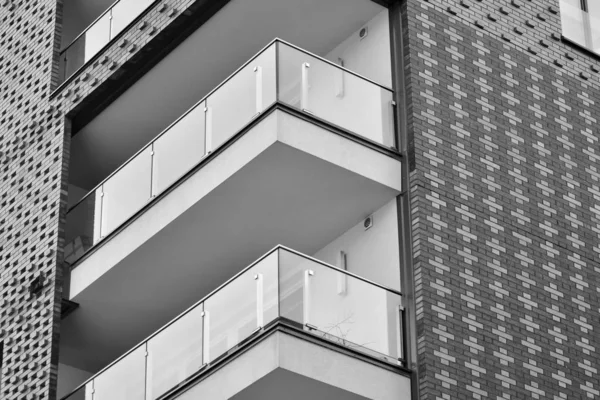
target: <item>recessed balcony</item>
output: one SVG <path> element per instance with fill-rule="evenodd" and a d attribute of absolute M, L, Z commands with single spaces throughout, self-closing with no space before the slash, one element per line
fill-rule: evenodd
<path fill-rule="evenodd" d="M 271 330 L 282 324 L 333 346 L 397 368 L 404 363 L 404 314 L 401 293 L 279 245 L 163 327 L 88 380 L 64 399 L 101 399 L 154 400 L 174 393 L 183 386 L 232 360 L 236 353 L 247 348 Z M 388 385 L 386 397 L 368 389 L 356 398 L 410 398 L 410 393 L 405 388 L 410 386 L 405 375 L 391 376 L 387 375 Z M 283 398 L 283 389 L 267 378 L 258 383 L 257 376 L 239 390 L 239 398 L 247 398 L 253 392 L 271 393 L 267 398 Z M 255 376 L 249 369 L 259 368 L 265 360 L 238 364 L 238 383 L 249 377 Z M 337 393 L 335 388 L 328 388 L 315 383 L 318 393 Z M 194 396 L 211 395 L 199 387 Z M 371 370 L 381 367 L 363 365 L 359 368 L 371 368 L 370 373 L 383 373 Z M 337 364 L 337 369 L 344 369 L 347 361 Z M 295 382 L 289 372 L 284 377 Z M 159 306 L 161 299 L 157 297 L 155 306 Z M 221 380 L 211 376 L 205 379 Z M 204 387 L 211 384 L 203 381 Z M 236 394 L 230 392 L 226 398 Z"/>
<path fill-rule="evenodd" d="M 67 212 L 65 260 L 72 265 L 88 251 L 104 240 L 133 216 L 152 202 L 191 170 L 204 162 L 214 151 L 225 147 L 234 136 L 275 105 L 280 104 L 322 121 L 370 144 L 389 149 L 394 148 L 394 116 L 392 91 L 369 80 L 286 43 L 276 40 L 248 62 L 96 187 Z"/>
<path fill-rule="evenodd" d="M 151 5 L 156 2 L 153 0 L 119 0 L 115 2 L 102 0 L 96 0 L 83 2 L 77 1 L 66 2 L 63 8 L 63 23 L 62 48 L 59 58 L 59 84 L 66 80 L 92 59 L 108 44 L 122 32 Z M 91 19 L 93 20 L 86 28 L 81 26 Z"/>
<path fill-rule="evenodd" d="M 349 254 L 348 270 L 399 289 L 398 231 L 395 198 L 401 191 L 401 160 L 393 148 L 391 91 L 283 42 L 275 41 L 206 97 L 69 211 L 67 218 L 67 261 L 73 262 L 67 298 L 81 306 L 62 321 L 60 363 L 73 370 L 71 376 L 88 376 L 223 282 L 278 242 L 336 264 L 342 250 Z M 363 220 L 371 215 L 375 227 L 364 230 Z"/>

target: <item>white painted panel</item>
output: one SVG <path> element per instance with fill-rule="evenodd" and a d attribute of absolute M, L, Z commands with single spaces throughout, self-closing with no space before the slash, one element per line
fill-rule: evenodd
<path fill-rule="evenodd" d="M 356 216 L 360 220 L 355 226 L 317 252 L 313 256 L 318 259 L 337 266 L 340 251 L 346 252 L 346 263 L 348 271 L 393 289 L 400 290 L 400 269 L 398 223 L 396 199 L 394 199 L 373 213 L 373 226 L 365 231 L 363 220 L 368 215 Z"/>

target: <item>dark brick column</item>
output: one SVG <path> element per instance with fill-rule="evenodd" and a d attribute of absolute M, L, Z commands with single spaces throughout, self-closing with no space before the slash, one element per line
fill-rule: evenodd
<path fill-rule="evenodd" d="M 415 145 L 415 168 L 411 174 L 412 213 L 417 301 L 417 322 L 421 399 L 573 399 L 600 398 L 600 198 L 600 61 L 562 42 L 558 0 L 408 0 L 411 106 L 411 127 Z"/>

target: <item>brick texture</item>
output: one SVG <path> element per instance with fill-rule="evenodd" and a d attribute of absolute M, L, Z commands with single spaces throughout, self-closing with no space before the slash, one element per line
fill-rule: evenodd
<path fill-rule="evenodd" d="M 408 24 L 407 54 L 411 108 L 410 128 L 414 137 L 414 168 L 411 173 L 412 222 L 415 271 L 420 389 L 421 399 L 600 399 L 600 262 L 600 135 L 597 127 L 600 103 L 600 62 L 562 41 L 558 0 L 407 0 L 405 20 Z"/>
<path fill-rule="evenodd" d="M 0 341 L 4 341 L 4 360 L 0 396 L 3 400 L 46 399 L 55 395 L 57 350 L 62 278 L 58 265 L 61 210 L 65 197 L 61 188 L 66 162 L 64 151 L 65 141 L 62 116 L 51 114 L 49 102 L 56 33 L 61 31 L 57 19 L 57 4 L 55 0 L 22 1 L 0 0 Z M 32 295 L 29 286 L 38 279 L 40 292 Z"/>
<path fill-rule="evenodd" d="M 62 271 L 64 236 L 63 230 L 67 205 L 68 173 L 71 117 L 80 103 L 103 83 L 117 74 L 122 74 L 121 66 L 142 51 L 147 43 L 169 25 L 177 16 L 202 2 L 193 0 L 173 0 L 159 1 L 121 36 L 110 44 L 95 61 L 86 66 L 70 81 L 58 88 L 59 59 L 62 12 L 62 0 L 0 0 L 0 340 L 5 344 L 0 399 L 5 400 L 56 399 L 56 391 L 63 280 Z M 37 279 L 41 282 L 41 292 L 30 294 L 31 284 Z"/>

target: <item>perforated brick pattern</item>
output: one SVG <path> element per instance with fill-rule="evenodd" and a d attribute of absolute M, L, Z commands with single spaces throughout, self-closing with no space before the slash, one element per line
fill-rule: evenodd
<path fill-rule="evenodd" d="M 0 0 L 0 339 L 4 344 L 4 355 L 0 399 L 5 400 L 55 399 L 62 288 L 62 259 L 64 218 L 66 210 L 70 133 L 66 116 L 101 84 L 119 71 L 122 64 L 144 49 L 146 44 L 180 14 L 200 2 L 189 0 L 173 0 L 160 2 L 118 39 L 112 43 L 95 62 L 85 66 L 75 78 L 53 93 L 58 83 L 58 55 L 60 48 L 62 9 L 61 0 Z M 35 296 L 29 292 L 36 278 L 41 282 L 41 292 Z"/>
<path fill-rule="evenodd" d="M 416 167 L 411 174 L 411 184 L 417 300 L 419 370 L 421 399 L 600 399 L 600 215 L 600 74 L 600 62 L 561 41 L 559 5 L 556 0 L 408 0 L 410 84 Z"/>
<path fill-rule="evenodd" d="M 100 86 L 110 78 L 125 72 L 120 70 L 126 62 L 135 60 L 138 55 L 144 51 L 145 46 L 149 44 L 153 38 L 166 28 L 179 16 L 189 14 L 190 7 L 197 7 L 204 1 L 194 0 L 166 0 L 153 3 L 129 28 L 108 44 L 106 48 L 94 59 L 85 65 L 63 84 L 59 86 L 58 63 L 54 72 L 53 87 L 57 88 L 53 94 L 53 104 L 66 115 L 73 110 Z"/>
<path fill-rule="evenodd" d="M 56 347 L 60 317 L 60 284 L 62 277 L 57 268 L 61 201 L 61 186 L 65 157 L 63 153 L 64 143 L 62 116 L 49 112 L 48 96 L 50 92 L 55 32 L 56 0 L 0 0 L 0 333 L 0 340 L 4 342 L 4 358 L 0 397 L 4 400 L 46 399 L 54 395 L 57 351 Z M 36 278 L 40 284 L 40 294 L 30 295 L 30 287 Z"/>

